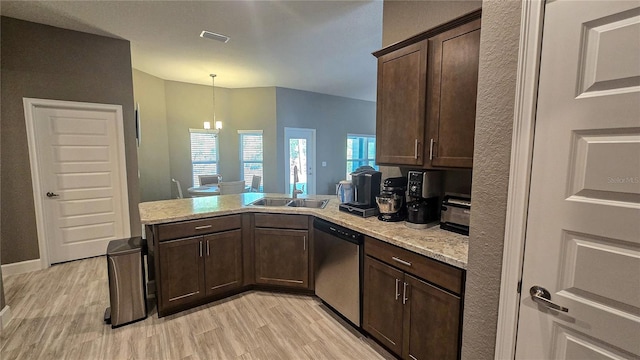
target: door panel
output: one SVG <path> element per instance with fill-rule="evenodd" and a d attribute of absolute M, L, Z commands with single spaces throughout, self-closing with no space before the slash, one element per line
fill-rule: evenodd
<path fill-rule="evenodd" d="M 298 170 L 298 178 L 297 189 L 302 191 L 302 194 L 316 194 L 315 178 L 315 129 L 293 128 L 285 128 L 285 142 L 284 146 L 285 154 L 285 192 L 291 194 L 293 189 L 294 177 L 294 165 Z"/>
<path fill-rule="evenodd" d="M 290 287 L 307 288 L 309 283 L 309 277 L 308 266 L 309 262 L 308 247 L 308 231 L 304 230 L 293 230 L 263 229 L 259 228 L 254 230 L 255 242 L 255 263 L 256 283 L 274 285 L 280 285 Z"/>
<path fill-rule="evenodd" d="M 405 281 L 408 285 L 407 303 L 405 307 L 404 357 L 414 359 L 435 359 L 442 360 L 449 359 L 454 360 L 458 358 L 459 340 L 460 298 L 435 287 L 410 275 L 405 274 Z"/>
<path fill-rule="evenodd" d="M 60 109 L 54 105 L 36 107 L 33 116 L 41 192 L 43 196 L 44 217 L 47 239 L 49 262 L 54 263 L 105 254 L 108 241 L 130 237 L 127 193 L 123 160 L 123 149 L 122 120 L 115 111 L 88 110 L 80 109 L 85 105 L 78 103 L 78 109 L 73 108 L 74 104 Z M 58 195 L 46 197 L 47 192 Z"/>
<path fill-rule="evenodd" d="M 160 242 L 158 251 L 160 258 L 161 295 L 162 297 L 160 306 L 162 310 L 173 307 L 190 303 L 201 298 L 205 295 L 203 252 L 202 236 L 163 242 Z"/>
<path fill-rule="evenodd" d="M 204 242 L 206 251 L 205 262 L 205 271 L 206 293 L 208 295 L 220 294 L 242 286 L 242 230 L 236 230 L 216 234 L 204 236 Z"/>
<path fill-rule="evenodd" d="M 529 207 L 516 354 L 516 358 L 632 358 L 640 356 L 640 224 L 640 86 L 640 9 L 637 2 L 600 2 L 554 1 L 546 4 Z M 551 301 L 568 308 L 568 312 L 559 312 L 534 302 L 528 291 L 536 284 L 549 290 Z"/>
<path fill-rule="evenodd" d="M 403 347 L 403 315 L 402 288 L 404 276 L 403 272 L 365 255 L 363 288 L 364 292 L 363 299 L 363 328 L 391 350 L 397 354 L 401 354 Z"/>

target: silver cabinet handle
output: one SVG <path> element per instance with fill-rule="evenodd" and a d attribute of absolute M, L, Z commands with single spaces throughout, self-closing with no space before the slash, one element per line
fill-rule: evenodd
<path fill-rule="evenodd" d="M 419 143 L 418 139 L 415 139 L 414 152 L 414 159 L 417 159 L 418 157 L 418 151 Z"/>
<path fill-rule="evenodd" d="M 303 251 L 306 251 L 306 236 L 303 236 Z"/>
<path fill-rule="evenodd" d="M 200 230 L 207 229 L 212 227 L 212 225 L 205 225 L 201 226 L 197 226 L 196 225 L 195 230 Z"/>
<path fill-rule="evenodd" d="M 433 158 L 433 151 L 434 139 L 432 138 L 431 137 L 430 142 L 429 159 L 432 160 Z"/>
<path fill-rule="evenodd" d="M 400 281 L 399 279 L 395 279 L 395 300 L 399 300 L 398 299 L 400 295 L 399 286 Z"/>
<path fill-rule="evenodd" d="M 555 303 L 551 301 L 551 296 L 549 292 L 544 288 L 536 285 L 530 288 L 530 294 L 533 301 L 545 307 L 562 312 L 568 312 L 568 308 L 562 306 Z"/>
<path fill-rule="evenodd" d="M 403 285 L 403 305 L 406 304 L 406 301 L 409 300 L 407 296 L 407 291 L 408 283 L 404 282 Z"/>
<path fill-rule="evenodd" d="M 206 245 L 206 251 L 208 257 L 210 254 L 210 247 L 209 240 L 207 240 Z"/>
<path fill-rule="evenodd" d="M 396 257 L 392 257 L 392 261 L 393 260 L 397 262 L 406 266 L 411 266 L 413 265 L 409 262 L 403 260 Z"/>
<path fill-rule="evenodd" d="M 203 248 L 202 241 L 200 241 L 199 244 L 199 256 L 202 257 L 203 255 Z"/>

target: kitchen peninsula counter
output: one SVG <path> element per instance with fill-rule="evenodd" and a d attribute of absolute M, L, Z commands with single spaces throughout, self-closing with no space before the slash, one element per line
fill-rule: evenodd
<path fill-rule="evenodd" d="M 441 229 L 437 224 L 427 229 L 410 229 L 401 222 L 392 223 L 380 221 L 375 217 L 365 218 L 339 211 L 338 207 L 339 201 L 333 196 L 310 196 L 311 199 L 331 199 L 324 209 L 278 206 L 254 206 L 248 204 L 263 197 L 291 197 L 283 194 L 244 193 L 235 195 L 226 195 L 146 202 L 138 204 L 142 224 L 147 225 L 159 224 L 198 219 L 250 212 L 255 213 L 271 213 L 311 215 L 357 231 L 371 237 L 397 246 L 462 269 L 466 269 L 468 250 L 468 237 Z"/>

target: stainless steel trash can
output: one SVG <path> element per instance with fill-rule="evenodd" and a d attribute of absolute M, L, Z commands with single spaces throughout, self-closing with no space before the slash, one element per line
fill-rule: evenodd
<path fill-rule="evenodd" d="M 110 298 L 110 308 L 105 309 L 105 322 L 110 323 L 113 328 L 147 318 L 147 312 L 144 265 L 143 258 L 146 248 L 146 241 L 140 237 L 133 237 L 128 239 L 114 240 L 109 242 L 106 255 L 107 260 Z"/>

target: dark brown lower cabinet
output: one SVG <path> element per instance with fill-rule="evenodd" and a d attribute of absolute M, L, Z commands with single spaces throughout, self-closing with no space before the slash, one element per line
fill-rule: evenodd
<path fill-rule="evenodd" d="M 406 359 L 457 359 L 459 350 L 460 302 L 459 297 L 371 257 L 366 255 L 364 266 L 363 329 L 392 351 Z"/>
<path fill-rule="evenodd" d="M 364 271 L 364 278 L 365 288 L 363 310 L 363 328 L 387 347 L 394 352 L 398 354 L 402 354 L 403 316 L 403 305 L 399 295 L 401 282 L 404 276 L 403 272 L 372 258 L 367 256 L 365 260 Z"/>
<path fill-rule="evenodd" d="M 164 308 L 176 307 L 190 303 L 199 300 L 205 295 L 204 266 L 202 259 L 202 236 L 195 236 L 197 237 L 186 238 L 163 242 L 159 243 L 157 252 L 159 256 L 161 289 L 162 304 Z"/>
<path fill-rule="evenodd" d="M 204 257 L 204 270 L 207 296 L 225 293 L 242 286 L 243 273 L 242 252 L 242 230 L 236 230 L 204 236 L 203 242 L 205 256 Z"/>
<path fill-rule="evenodd" d="M 255 280 L 257 284 L 277 285 L 298 288 L 308 288 L 309 284 L 309 230 L 274 229 L 264 228 L 256 228 L 254 232 L 255 244 Z"/>
<path fill-rule="evenodd" d="M 403 285 L 406 289 L 404 312 L 404 333 L 402 357 L 412 359 L 458 359 L 460 304 L 460 298 L 408 274 L 405 274 Z"/>
<path fill-rule="evenodd" d="M 197 303 L 204 298 L 229 292 L 242 286 L 242 230 L 239 229 L 206 235 L 160 242 L 158 248 L 160 277 L 161 281 L 159 305 L 159 312 L 162 317 L 168 311 Z"/>

